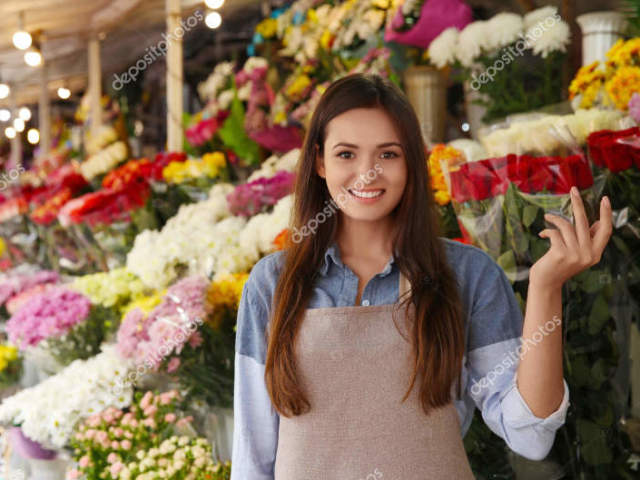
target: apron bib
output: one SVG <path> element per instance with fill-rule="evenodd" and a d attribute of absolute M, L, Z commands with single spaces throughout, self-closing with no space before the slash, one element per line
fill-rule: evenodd
<path fill-rule="evenodd" d="M 425 415 L 419 400 L 417 381 L 407 399 L 401 402 L 410 382 L 412 351 L 403 314 L 397 303 L 389 305 L 319 308 L 306 310 L 295 347 L 298 374 L 311 406 L 310 412 L 289 418 L 280 415 L 279 433 L 274 476 L 275 480 L 441 480 L 445 479 L 474 480 L 463 445 L 458 415 L 452 402 Z M 400 274 L 400 295 L 409 289 L 408 281 Z M 395 307 L 397 322 L 391 317 Z"/>

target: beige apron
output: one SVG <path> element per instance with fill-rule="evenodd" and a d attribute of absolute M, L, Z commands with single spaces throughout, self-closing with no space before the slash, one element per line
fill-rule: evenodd
<path fill-rule="evenodd" d="M 410 381 L 412 351 L 402 313 L 398 308 L 395 324 L 391 314 L 397 304 L 363 307 L 359 306 L 307 309 L 296 342 L 296 361 L 301 383 L 311 405 L 310 411 L 302 415 L 290 417 L 280 416 L 279 433 L 274 475 L 276 480 L 474 480 L 463 445 L 458 415 L 452 402 L 426 416 L 418 399 L 419 386 L 417 381 L 408 398 L 401 403 Z M 400 294 L 408 290 L 408 281 L 400 273 Z"/>

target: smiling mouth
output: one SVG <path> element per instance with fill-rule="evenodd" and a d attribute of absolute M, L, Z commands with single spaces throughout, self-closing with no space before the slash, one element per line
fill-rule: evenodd
<path fill-rule="evenodd" d="M 349 193 L 356 197 L 361 198 L 375 198 L 381 196 L 385 191 L 384 189 L 362 190 L 348 189 Z"/>

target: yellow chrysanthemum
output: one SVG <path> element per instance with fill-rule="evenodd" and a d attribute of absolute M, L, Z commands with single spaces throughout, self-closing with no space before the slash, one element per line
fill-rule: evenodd
<path fill-rule="evenodd" d="M 431 186 L 434 192 L 435 199 L 438 204 L 443 206 L 449 203 L 451 199 L 442 169 L 440 161 L 444 160 L 450 165 L 454 165 L 462 161 L 464 157 L 460 151 L 452 147 L 441 144 L 435 145 L 428 159 L 428 166 L 431 183 Z"/>
<path fill-rule="evenodd" d="M 273 18 L 268 18 L 261 21 L 256 27 L 256 32 L 262 36 L 263 38 L 268 39 L 275 36 L 277 32 L 277 20 Z"/>
<path fill-rule="evenodd" d="M 244 285 L 248 279 L 249 273 L 241 273 L 239 274 L 225 274 L 210 284 L 207 294 L 207 301 L 212 308 L 212 314 L 209 322 L 213 328 L 218 328 L 225 314 L 228 309 L 236 310 L 240 301 Z"/>
<path fill-rule="evenodd" d="M 617 108 L 624 111 L 626 110 L 630 99 L 634 92 L 640 92 L 640 67 L 629 66 L 625 66 L 618 69 L 614 75 L 605 85 L 605 89 L 616 107 Z"/>
<path fill-rule="evenodd" d="M 14 346 L 6 344 L 0 346 L 0 372 L 6 369 L 10 362 L 15 361 L 18 357 L 18 349 Z"/>
<path fill-rule="evenodd" d="M 161 302 L 163 297 L 166 295 L 167 289 L 161 290 L 163 291 L 156 292 L 151 295 L 145 296 L 137 299 L 128 304 L 125 308 L 123 308 L 122 314 L 123 316 L 131 310 L 135 308 L 139 308 L 145 313 L 149 313 Z"/>
<path fill-rule="evenodd" d="M 180 183 L 190 179 L 206 176 L 206 177 L 215 178 L 219 176 L 222 169 L 226 166 L 226 161 L 224 155 L 220 152 L 206 153 L 201 160 L 190 159 L 183 162 L 172 162 L 163 169 L 163 178 L 167 181 L 173 183 Z"/>
<path fill-rule="evenodd" d="M 584 108 L 588 108 L 590 107 L 605 79 L 605 74 L 598 67 L 600 62 L 596 61 L 588 65 L 581 67 L 572 81 L 569 87 L 569 93 L 571 99 L 580 94 L 585 94 L 582 99 L 580 107 Z M 589 89 L 589 96 L 584 93 Z"/>
<path fill-rule="evenodd" d="M 311 80 L 305 73 L 295 78 L 291 85 L 288 87 L 286 92 L 289 97 L 295 97 L 301 95 L 304 91 L 311 84 Z"/>

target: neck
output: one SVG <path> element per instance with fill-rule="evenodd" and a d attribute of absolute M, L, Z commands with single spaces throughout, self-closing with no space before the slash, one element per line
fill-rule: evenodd
<path fill-rule="evenodd" d="M 386 259 L 393 254 L 394 224 L 393 219 L 390 215 L 378 221 L 356 220 L 341 215 L 339 222 L 338 234 L 336 240 L 340 249 L 344 256 L 382 257 Z"/>

